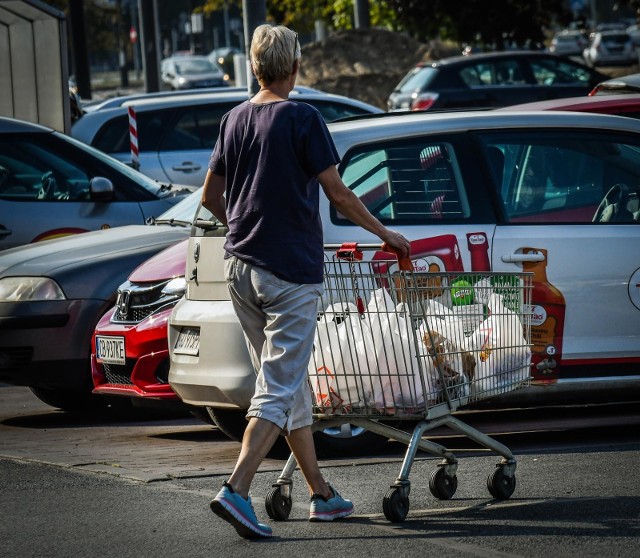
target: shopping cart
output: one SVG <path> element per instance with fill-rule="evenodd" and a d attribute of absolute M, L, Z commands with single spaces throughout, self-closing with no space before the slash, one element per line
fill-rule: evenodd
<path fill-rule="evenodd" d="M 456 492 L 458 458 L 444 446 L 423 438 L 425 432 L 445 425 L 503 458 L 487 478 L 487 488 L 495 499 L 508 499 L 516 488 L 516 459 L 507 447 L 453 416 L 460 407 L 525 386 L 529 383 L 531 362 L 530 337 L 532 277 L 526 273 L 468 272 L 416 272 L 410 260 L 399 261 L 376 245 L 325 245 L 324 295 L 320 303 L 313 355 L 309 364 L 309 381 L 314 400 L 314 430 L 351 424 L 405 444 L 407 448 L 399 475 L 383 499 L 383 512 L 391 522 L 403 522 L 409 510 L 410 472 L 418 450 L 443 458 L 429 478 L 429 488 L 434 497 L 444 500 L 452 498 Z M 267 513 L 273 520 L 287 520 L 292 506 L 292 477 L 297 464 L 293 453 L 266 498 Z M 394 427 L 394 420 L 416 425 L 411 433 Z M 367 251 L 376 251 L 371 257 L 363 257 Z"/>

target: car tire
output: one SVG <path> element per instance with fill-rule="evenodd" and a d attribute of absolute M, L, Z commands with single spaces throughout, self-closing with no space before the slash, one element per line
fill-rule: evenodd
<path fill-rule="evenodd" d="M 352 457 L 374 453 L 378 451 L 387 443 L 387 439 L 369 431 L 348 425 L 342 427 L 321 430 L 314 433 L 314 438 L 317 455 L 321 457 Z M 241 441 L 247 424 L 245 411 L 207 407 L 207 411 L 220 431 L 234 441 Z M 288 452 L 288 447 L 284 438 L 280 437 L 273 449 L 280 453 Z"/>
<path fill-rule="evenodd" d="M 30 387 L 30 389 L 37 398 L 49 406 L 57 408 L 70 413 L 102 413 L 107 409 L 107 405 L 104 399 L 100 396 L 89 393 L 57 390 L 37 387 Z"/>

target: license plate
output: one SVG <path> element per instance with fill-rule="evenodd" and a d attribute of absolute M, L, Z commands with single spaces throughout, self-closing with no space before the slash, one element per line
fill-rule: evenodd
<path fill-rule="evenodd" d="M 200 328 L 196 327 L 184 327 L 179 334 L 174 347 L 174 353 L 198 356 L 199 352 L 199 346 Z"/>
<path fill-rule="evenodd" d="M 106 336 L 96 336 L 96 356 L 98 360 L 104 363 L 111 364 L 124 365 L 126 364 L 125 341 L 124 337 Z"/>

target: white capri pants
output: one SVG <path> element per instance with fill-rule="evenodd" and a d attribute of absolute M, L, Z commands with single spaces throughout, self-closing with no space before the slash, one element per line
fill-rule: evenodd
<path fill-rule="evenodd" d="M 317 318 L 318 302 L 323 293 L 323 284 L 298 284 L 288 282 L 277 277 L 268 270 L 247 263 L 234 256 L 225 259 L 225 275 L 234 309 L 242 327 L 253 364 L 257 372 L 255 391 L 246 417 L 259 417 L 275 424 L 286 433 L 313 424 L 312 404 L 307 372 L 313 346 Z"/>

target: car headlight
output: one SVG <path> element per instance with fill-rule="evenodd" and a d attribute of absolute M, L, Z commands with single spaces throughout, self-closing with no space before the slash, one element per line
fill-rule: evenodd
<path fill-rule="evenodd" d="M 179 77 L 178 80 L 177 80 L 180 85 L 182 85 L 186 84 L 188 80 L 187 79 L 183 77 Z"/>
<path fill-rule="evenodd" d="M 0 301 L 33 301 L 56 300 L 65 300 L 66 298 L 62 290 L 54 280 L 44 277 L 5 277 L 0 280 Z"/>
<path fill-rule="evenodd" d="M 184 276 L 180 276 L 182 277 L 177 277 L 169 281 L 162 290 L 162 294 L 167 296 L 171 295 L 180 297 L 186 292 L 186 288 L 187 284 Z"/>

